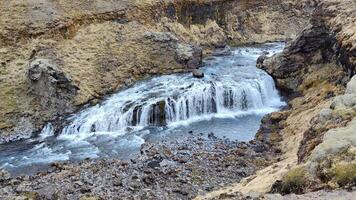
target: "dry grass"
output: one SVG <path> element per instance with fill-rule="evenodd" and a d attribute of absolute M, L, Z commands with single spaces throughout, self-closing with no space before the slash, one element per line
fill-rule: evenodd
<path fill-rule="evenodd" d="M 330 181 L 337 183 L 338 186 L 341 187 L 349 187 L 356 186 L 356 164 L 354 163 L 339 163 L 341 164 L 337 164 L 334 166 L 329 170 L 329 174 L 332 178 L 332 180 Z"/>

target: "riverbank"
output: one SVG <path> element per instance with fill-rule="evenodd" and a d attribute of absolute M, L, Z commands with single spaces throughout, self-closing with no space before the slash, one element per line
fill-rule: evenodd
<path fill-rule="evenodd" d="M 356 144 L 355 125 L 355 93 L 354 86 L 356 81 L 355 72 L 355 45 L 355 17 L 356 4 L 351 1 L 323 1 L 312 15 L 311 25 L 302 31 L 294 41 L 290 43 L 282 53 L 270 58 L 261 57 L 258 64 L 260 68 L 264 69 L 274 78 L 279 89 L 289 96 L 289 109 L 285 111 L 274 113 L 265 119 L 260 132 L 260 138 L 264 139 L 263 131 L 269 133 L 268 139 L 279 145 L 282 151 L 281 160 L 270 166 L 255 173 L 256 174 L 226 188 L 209 193 L 198 198 L 213 198 L 223 194 L 227 195 L 236 192 L 248 193 L 255 192 L 262 194 L 269 193 L 280 193 L 285 194 L 294 193 L 301 194 L 317 190 L 342 188 L 355 191 L 355 148 Z"/>
<path fill-rule="evenodd" d="M 198 194 L 203 194 L 214 189 L 222 187 L 237 181 L 246 176 L 253 174 L 256 170 L 267 166 L 275 161 L 279 150 L 258 141 L 244 142 L 231 141 L 227 139 L 220 139 L 213 134 L 205 134 L 193 133 L 183 138 L 152 143 L 146 143 L 141 147 L 140 154 L 128 161 L 111 159 L 89 160 L 83 161 L 78 164 L 64 163 L 54 163 L 49 171 L 33 176 L 27 176 L 9 179 L 1 178 L 0 196 L 7 197 L 4 199 L 11 199 L 17 196 L 30 197 L 34 199 L 85 199 L 90 197 L 94 199 L 110 199 L 119 197 L 125 199 L 143 198 L 148 199 L 191 199 Z"/>

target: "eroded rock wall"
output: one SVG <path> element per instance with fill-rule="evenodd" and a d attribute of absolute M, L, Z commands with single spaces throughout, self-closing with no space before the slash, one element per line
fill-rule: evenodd
<path fill-rule="evenodd" d="M 252 194 L 263 199 L 263 193 L 306 193 L 314 190 L 342 188 L 351 189 L 355 186 L 355 173 L 356 169 L 355 156 L 355 120 L 356 114 L 354 92 L 355 77 L 356 15 L 356 3 L 352 0 L 328 0 L 318 2 L 316 8 L 311 17 L 310 24 L 294 40 L 289 43 L 282 53 L 269 58 L 263 55 L 258 60 L 257 66 L 267 71 L 275 80 L 278 87 L 286 96 L 289 103 L 287 108 L 282 111 L 270 114 L 263 119 L 261 128 L 255 139 L 269 143 L 280 149 L 281 155 L 277 162 L 263 169 L 235 184 L 207 194 L 196 199 L 212 199 L 221 196 L 227 196 L 236 192 L 241 192 L 248 196 Z"/>
<path fill-rule="evenodd" d="M 289 115 L 286 120 L 292 123 L 280 125 L 279 130 L 274 130 L 274 134 L 279 134 L 286 152 L 289 143 L 297 144 L 293 154 L 286 153 L 286 157 L 295 159 L 294 164 L 287 169 L 288 172 L 273 185 L 272 191 L 284 193 L 301 193 L 322 188 L 352 187 L 354 183 L 356 166 L 354 160 L 356 155 L 354 150 L 356 137 L 354 127 L 356 114 L 354 86 L 356 80 L 355 76 L 356 14 L 356 3 L 352 1 L 333 1 L 320 1 L 311 19 L 311 25 L 304 29 L 296 39 L 280 54 L 259 63 L 260 67 L 268 71 L 276 80 L 278 86 L 292 99 L 288 111 Z M 304 113 L 304 124 L 297 123 L 299 113 Z M 349 178 L 341 178 L 340 171 Z M 302 177 L 303 181 L 297 182 Z"/>

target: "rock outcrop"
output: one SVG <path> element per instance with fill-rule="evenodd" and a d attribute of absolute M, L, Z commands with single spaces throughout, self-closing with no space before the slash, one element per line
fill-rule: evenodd
<path fill-rule="evenodd" d="M 280 148 L 282 154 L 278 162 L 261 170 L 257 171 L 255 175 L 248 177 L 240 182 L 225 188 L 207 194 L 199 198 L 213 198 L 222 195 L 228 195 L 237 191 L 245 194 L 275 192 L 284 194 L 291 193 L 303 193 L 324 188 L 344 188 L 349 189 L 355 186 L 355 174 L 356 170 L 355 159 L 355 114 L 354 89 L 355 75 L 356 15 L 356 3 L 351 0 L 329 0 L 319 2 L 311 17 L 310 24 L 291 42 L 287 46 L 283 52 L 270 58 L 264 55 L 259 57 L 257 66 L 267 71 L 275 80 L 278 87 L 287 97 L 289 104 L 285 110 L 267 116 L 263 119 L 261 128 L 256 137 L 260 140 L 265 141 Z"/>

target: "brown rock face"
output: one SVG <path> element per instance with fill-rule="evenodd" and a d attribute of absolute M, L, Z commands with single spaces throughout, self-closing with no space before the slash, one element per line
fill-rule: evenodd
<path fill-rule="evenodd" d="M 354 13 L 355 9 L 354 3 L 341 1 L 331 1 L 329 2 L 321 2 L 313 13 L 310 22 L 311 24 L 301 32 L 298 36 L 282 53 L 260 63 L 259 67 L 269 72 L 275 78 L 277 83 L 280 88 L 288 93 L 300 93 L 304 88 L 299 88 L 305 80 L 307 76 L 320 68 L 334 66 L 338 65 L 351 78 L 355 73 L 355 54 L 354 56 L 355 46 L 354 41 L 356 41 L 354 28 L 356 24 L 347 19 L 343 19 L 342 16 L 348 16 L 352 19 L 356 18 Z M 348 79 L 339 80 L 346 76 L 340 74 L 331 74 L 328 81 L 346 85 Z M 339 24 L 339 29 L 335 28 L 333 24 Z M 346 30 L 349 26 L 351 30 Z M 333 10 L 337 8 L 339 11 Z"/>
<path fill-rule="evenodd" d="M 70 78 L 62 71 L 51 61 L 46 59 L 36 59 L 29 64 L 28 73 L 27 75 L 29 80 L 30 93 L 37 98 L 40 103 L 40 105 L 43 109 L 47 109 L 49 112 L 53 110 L 52 112 L 62 111 L 63 113 L 67 112 L 62 108 L 70 108 L 70 102 L 72 98 L 77 94 L 77 88 L 73 84 Z"/>
<path fill-rule="evenodd" d="M 354 52 L 356 42 L 355 19 L 356 4 L 352 1 L 321 1 L 312 15 L 309 26 L 302 31 L 295 40 L 290 43 L 281 54 L 268 58 L 261 56 L 257 66 L 264 69 L 274 77 L 278 86 L 290 99 L 289 103 L 288 116 L 282 124 L 277 121 L 278 126 L 270 121 L 274 119 L 273 115 L 262 120 L 264 124 L 260 130 L 259 137 L 266 135 L 271 137 L 273 133 L 277 133 L 283 138 L 279 143 L 284 153 L 283 158 L 288 159 L 290 163 L 294 163 L 287 174 L 283 173 L 272 189 L 275 192 L 286 192 L 285 188 L 289 188 L 288 192 L 306 192 L 312 190 L 319 189 L 328 185 L 332 187 L 343 187 L 345 182 L 351 185 L 355 183 L 347 180 L 339 181 L 336 185 L 335 180 L 341 179 L 335 171 L 342 169 L 347 173 L 351 173 L 355 170 L 353 162 L 355 155 L 354 149 L 355 145 L 355 140 L 350 131 L 354 127 L 355 111 L 355 99 L 353 87 L 356 78 L 350 79 L 355 73 L 356 62 Z M 306 171 L 302 176 L 298 175 L 298 170 Z M 283 161 L 280 161 L 276 166 L 283 166 Z M 257 178 L 254 182 L 258 182 Z"/>

